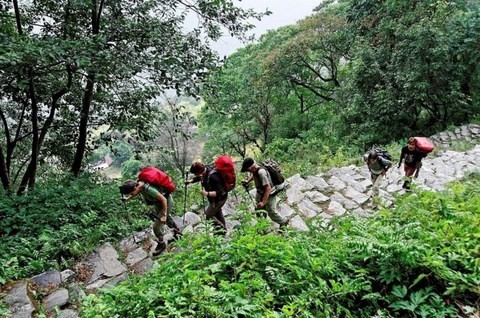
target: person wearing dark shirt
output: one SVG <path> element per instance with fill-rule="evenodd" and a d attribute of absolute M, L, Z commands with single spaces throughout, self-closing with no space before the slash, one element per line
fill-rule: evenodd
<path fill-rule="evenodd" d="M 404 164 L 404 170 L 406 179 L 402 187 L 407 190 L 410 189 L 411 177 L 413 174 L 415 179 L 418 177 L 419 171 L 422 165 L 421 161 L 427 154 L 419 150 L 418 150 L 415 138 L 413 137 L 409 137 L 407 146 L 403 147 L 401 151 L 400 160 L 398 164 L 399 169 L 403 160 Z"/>
<path fill-rule="evenodd" d="M 222 235 L 226 234 L 226 224 L 222 209 L 228 197 L 228 194 L 226 190 L 221 176 L 213 167 L 207 166 L 200 162 L 194 162 L 189 171 L 195 175 L 194 178 L 185 182 L 187 184 L 198 182 L 201 182 L 202 187 L 201 194 L 207 198 L 209 205 L 205 211 L 206 219 L 213 221 L 217 234 Z"/>

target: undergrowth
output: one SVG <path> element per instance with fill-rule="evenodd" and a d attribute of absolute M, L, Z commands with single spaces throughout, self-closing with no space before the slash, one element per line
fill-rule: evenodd
<path fill-rule="evenodd" d="M 66 176 L 58 176 L 56 180 L 50 178 L 48 182 L 38 183 L 35 190 L 29 192 L 22 196 L 0 195 L 0 284 L 16 279 L 24 278 L 51 269 L 61 270 L 69 267 L 74 260 L 106 241 L 114 241 L 126 236 L 135 231 L 145 228 L 150 222 L 146 217 L 139 217 L 143 212 L 142 208 L 138 202 L 128 204 L 128 207 L 121 204 L 117 184 L 92 180 L 90 175 L 76 179 Z"/>
<path fill-rule="evenodd" d="M 480 229 L 480 176 L 476 175 L 469 181 L 455 183 L 444 193 L 418 192 L 398 199 L 396 209 L 379 211 L 374 217 L 363 219 L 348 217 L 332 221 L 328 228 L 312 226 L 309 232 L 290 231 L 283 235 L 264 233 L 270 226 L 269 221 L 250 222 L 252 216 L 244 211 L 242 226 L 228 240 L 199 233 L 181 240 L 178 244 L 181 251 L 175 254 L 168 254 L 158 262 L 158 268 L 141 277 L 134 277 L 112 289 L 87 297 L 82 306 L 82 317 L 453 317 L 473 315 L 479 309 L 480 283 L 479 249 Z"/>

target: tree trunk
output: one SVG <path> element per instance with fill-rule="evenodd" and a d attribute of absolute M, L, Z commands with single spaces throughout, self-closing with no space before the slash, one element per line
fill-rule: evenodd
<path fill-rule="evenodd" d="M 0 146 L 0 180 L 2 183 L 3 188 L 7 191 L 9 190 L 9 186 L 10 186 L 8 170 L 5 161 L 5 159 L 2 148 Z"/>
<path fill-rule="evenodd" d="M 35 184 L 39 150 L 38 110 L 38 107 L 36 97 L 34 81 L 34 74 L 33 67 L 29 67 L 28 73 L 29 79 L 29 99 L 30 99 L 32 108 L 31 113 L 32 132 L 32 136 L 31 155 L 30 162 L 25 172 L 19 187 L 17 194 L 20 195 L 26 190 L 28 184 L 29 189 L 33 189 Z"/>
<path fill-rule="evenodd" d="M 79 136 L 75 154 L 71 169 L 74 176 L 78 176 L 79 172 L 80 172 L 83 159 L 85 153 L 87 138 L 87 134 L 89 115 L 90 108 L 93 96 L 94 87 L 95 75 L 89 74 L 87 78 L 87 83 L 85 92 L 82 103 L 82 108 L 80 114 Z"/>
<path fill-rule="evenodd" d="M 89 71 L 87 77 L 87 82 L 84 95 L 82 102 L 82 108 L 80 114 L 79 135 L 76 150 L 72 164 L 71 170 L 75 177 L 77 177 L 80 171 L 86 147 L 88 125 L 90 109 L 93 97 L 95 81 L 95 75 L 94 71 Z M 92 34 L 99 34 L 100 24 L 100 19 L 104 2 L 104 0 L 101 0 L 99 4 L 97 0 L 93 0 L 92 3 L 91 14 Z"/>

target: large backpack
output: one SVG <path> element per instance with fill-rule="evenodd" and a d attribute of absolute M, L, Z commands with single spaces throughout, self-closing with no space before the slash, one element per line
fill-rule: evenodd
<path fill-rule="evenodd" d="M 273 185 L 276 186 L 283 185 L 285 181 L 285 179 L 281 172 L 281 168 L 280 166 L 275 160 L 271 159 L 268 159 L 258 164 L 267 170 L 270 175 Z"/>
<path fill-rule="evenodd" d="M 419 150 L 425 153 L 429 153 L 434 150 L 435 147 L 433 143 L 429 138 L 425 137 L 414 137 L 414 138 L 416 141 L 416 145 L 418 149 Z"/>
<path fill-rule="evenodd" d="M 378 155 L 385 159 L 389 161 L 392 161 L 392 157 L 390 153 L 386 150 L 379 148 L 375 148 L 374 150 Z"/>
<path fill-rule="evenodd" d="M 392 157 L 390 153 L 386 150 L 380 148 L 377 148 L 373 149 L 373 151 L 383 158 L 389 161 L 392 161 Z M 369 159 L 370 153 L 369 151 L 368 153 L 364 154 L 363 159 L 365 161 L 367 161 Z"/>
<path fill-rule="evenodd" d="M 232 158 L 226 155 L 222 155 L 216 159 L 214 163 L 215 169 L 220 175 L 224 185 L 226 191 L 228 192 L 232 190 L 236 185 L 236 181 L 235 166 Z"/>
<path fill-rule="evenodd" d="M 140 171 L 138 176 L 138 180 L 148 183 L 155 187 L 164 189 L 167 193 L 171 193 L 175 191 L 176 187 L 171 178 L 165 173 L 159 169 L 154 167 L 146 167 Z"/>

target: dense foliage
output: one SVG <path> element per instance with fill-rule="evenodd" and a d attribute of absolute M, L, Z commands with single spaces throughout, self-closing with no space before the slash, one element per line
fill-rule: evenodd
<path fill-rule="evenodd" d="M 228 57 L 222 70 L 209 77 L 212 90 L 204 92 L 206 105 L 200 122 L 210 138 L 207 144 L 208 154 L 226 150 L 239 155 L 276 156 L 281 162 L 295 162 L 304 166 L 320 166 L 329 163 L 322 159 L 315 159 L 315 155 L 336 156 L 338 152 L 360 153 L 375 144 L 385 144 L 415 135 L 430 135 L 451 125 L 458 125 L 475 120 L 479 114 L 480 42 L 480 5 L 478 1 L 444 1 L 430 0 L 394 2 L 373 0 L 357 1 L 325 1 L 315 13 L 294 25 L 273 30 L 262 36 L 258 43 L 247 46 Z M 300 158 L 296 149 L 302 149 Z"/>
<path fill-rule="evenodd" d="M 480 2 L 469 0 L 449 1 L 325 0 L 313 14 L 296 24 L 267 32 L 259 41 L 231 54 L 217 72 L 220 60 L 209 44 L 226 32 L 242 38 L 252 26 L 249 21 L 264 15 L 234 7 L 232 0 L 46 1 L 21 2 L 0 0 L 0 234 L 0 283 L 30 276 L 51 268 L 64 269 L 104 241 L 114 241 L 150 224 L 140 203 L 120 204 L 117 184 L 80 173 L 89 153 L 91 165 L 110 152 L 123 178 L 134 178 L 140 166 L 155 165 L 168 172 L 176 181 L 177 212 L 200 198 L 196 187 L 186 194 L 180 185 L 186 176 L 185 169 L 206 144 L 201 158 L 206 162 L 222 152 L 261 159 L 271 156 L 280 161 L 287 176 L 299 172 L 308 176 L 328 167 L 357 163 L 363 150 L 379 143 L 392 145 L 395 154 L 406 136 L 430 134 L 451 125 L 480 120 Z M 315 227 L 308 233 L 289 232 L 284 236 L 264 234 L 270 223 L 253 221 L 247 209 L 238 206 L 242 227 L 228 240 L 200 233 L 179 242 L 182 252 L 167 256 L 157 270 L 86 300 L 83 316 L 194 317 L 308 317 L 337 316 L 360 317 L 447 317 L 472 313 L 479 304 L 479 232 L 480 182 L 478 174 L 471 181 L 455 184 L 445 193 L 420 192 L 399 199 L 395 210 L 385 210 L 370 219 L 338 219 L 327 228 Z M 199 117 L 200 133 L 195 140 L 197 122 L 188 107 L 198 102 L 186 97 L 204 98 L 205 104 Z M 185 29 L 185 22 L 194 15 L 200 20 L 197 27 Z M 64 176 L 68 169 L 74 176 Z"/>
<path fill-rule="evenodd" d="M 145 228 L 150 222 L 147 217 L 142 217 L 143 207 L 135 202 L 129 202 L 128 206 L 122 205 L 119 199 L 118 187 L 115 183 L 92 182 L 91 176 L 84 176 L 78 179 L 74 179 L 70 176 L 64 176 L 58 177 L 50 176 L 49 181 L 40 183 L 38 188 L 24 196 L 12 196 L 0 195 L 0 285 L 10 280 L 27 277 L 53 268 L 62 270 L 72 265 L 73 261 L 98 246 L 101 242 L 118 240 L 137 230 Z"/>
<path fill-rule="evenodd" d="M 199 97 L 199 87 L 211 70 L 217 67 L 220 58 L 210 47 L 211 41 L 217 40 L 224 31 L 233 36 L 244 37 L 246 31 L 254 27 L 247 19 L 258 19 L 264 14 L 238 8 L 229 0 L 216 1 L 200 0 L 185 2 L 181 0 L 127 1 L 120 0 L 64 1 L 53 0 L 26 2 L 12 1 L 0 1 L 0 180 L 4 189 L 21 194 L 28 188 L 34 188 L 38 171 L 42 173 L 46 161 L 67 167 L 77 176 L 82 169 L 85 155 L 92 147 L 92 132 L 102 124 L 112 131 L 127 132 L 138 140 L 153 140 L 157 136 L 156 123 L 172 113 L 158 108 L 158 100 L 167 92 Z M 187 16 L 198 20 L 198 27 L 188 27 Z"/>
<path fill-rule="evenodd" d="M 418 192 L 400 197 L 396 208 L 382 211 L 371 218 L 361 219 L 348 217 L 335 221 L 327 228 L 315 227 L 309 232 L 289 232 L 284 235 L 264 234 L 269 222 L 259 222 L 254 225 L 248 225 L 251 215 L 245 213 L 242 227 L 228 240 L 203 234 L 187 238 L 180 243 L 181 252 L 162 258 L 157 269 L 141 277 L 136 277 L 98 295 L 90 295 L 83 305 L 83 317 L 90 317 L 302 317 L 455 317 L 459 314 L 474 314 L 480 300 L 480 271 L 478 243 L 480 236 L 480 176 L 476 175 L 469 181 L 455 183 L 444 193 Z"/>

